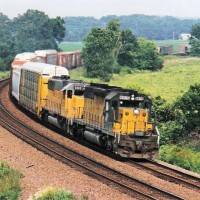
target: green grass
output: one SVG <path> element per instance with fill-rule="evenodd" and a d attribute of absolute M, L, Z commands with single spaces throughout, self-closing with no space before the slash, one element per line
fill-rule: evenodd
<path fill-rule="evenodd" d="M 188 42 L 189 41 L 177 40 L 154 40 L 154 43 L 158 46 L 164 46 L 173 45 L 174 51 L 174 52 L 178 52 L 178 45 L 181 44 L 187 44 Z M 66 51 L 81 50 L 83 46 L 83 43 L 81 42 L 61 42 L 59 45 L 59 47 L 63 50 L 61 51 Z"/>
<path fill-rule="evenodd" d="M 59 44 L 59 48 L 63 49 L 61 50 L 64 51 L 68 51 L 81 50 L 83 46 L 83 43 L 81 42 L 62 42 Z"/>
<path fill-rule="evenodd" d="M 79 198 L 74 196 L 71 192 L 64 190 L 66 189 L 59 188 L 55 188 L 50 187 L 46 188 L 46 189 L 39 192 L 30 199 L 35 200 L 84 200 L 88 198 Z"/>
<path fill-rule="evenodd" d="M 14 170 L 8 166 L 8 165 L 1 161 L 0 162 L 0 199 L 4 200 L 2 199 L 14 200 L 18 199 L 20 192 L 21 188 L 20 187 L 20 177 L 23 175 L 18 171 Z"/>
<path fill-rule="evenodd" d="M 173 50 L 174 54 L 176 52 L 178 52 L 178 45 L 181 44 L 188 44 L 188 41 L 180 40 L 156 40 L 153 42 L 157 45 L 155 46 L 166 46 L 173 45 Z"/>
<path fill-rule="evenodd" d="M 0 80 L 4 79 L 9 77 L 10 73 L 9 71 L 5 71 L 5 72 L 0 71 Z"/>
<path fill-rule="evenodd" d="M 196 152 L 190 149 L 184 147 L 180 147 L 176 145 L 165 145 L 160 148 L 159 155 L 160 159 L 171 164 L 182 167 L 183 168 L 200 174 L 200 152 Z"/>
<path fill-rule="evenodd" d="M 134 88 L 137 90 L 143 91 L 144 93 L 149 94 L 153 97 L 160 96 L 165 99 L 170 103 L 174 101 L 184 93 L 189 87 L 189 86 L 200 82 L 200 59 L 196 58 L 181 58 L 175 57 L 175 59 L 170 58 L 169 60 L 165 60 L 164 68 L 161 70 L 156 72 L 144 71 L 136 71 L 131 74 L 127 74 L 123 73 L 119 74 L 114 74 L 112 79 L 109 83 L 109 85 L 121 86 L 125 88 L 128 87 Z M 102 82 L 98 79 L 88 79 L 83 77 L 84 71 L 82 67 L 78 69 L 73 71 L 69 74 L 72 78 L 84 80 L 88 82 Z"/>

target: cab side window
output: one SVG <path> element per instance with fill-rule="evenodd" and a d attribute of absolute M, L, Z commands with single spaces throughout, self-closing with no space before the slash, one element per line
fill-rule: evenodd
<path fill-rule="evenodd" d="M 67 93 L 67 97 L 71 99 L 72 97 L 72 90 L 68 90 Z"/>

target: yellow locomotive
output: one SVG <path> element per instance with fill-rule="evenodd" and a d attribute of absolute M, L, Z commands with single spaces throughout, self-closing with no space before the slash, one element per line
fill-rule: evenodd
<path fill-rule="evenodd" d="M 158 146 L 157 144 L 158 136 L 152 123 L 150 123 L 151 100 L 145 95 L 132 90 L 123 89 L 118 87 L 109 86 L 105 84 L 90 84 L 80 81 L 68 79 L 65 75 L 61 77 L 54 77 L 48 80 L 48 94 L 46 100 L 46 104 L 42 110 L 42 118 L 46 121 L 76 136 L 103 147 L 123 157 L 134 158 L 151 158 Z"/>
<path fill-rule="evenodd" d="M 41 119 L 63 130 L 68 134 L 72 134 L 75 136 L 100 146 L 123 157 L 132 158 L 150 158 L 158 148 L 158 135 L 153 124 L 150 122 L 151 116 L 151 100 L 145 95 L 133 90 L 130 90 L 104 84 L 86 83 L 82 81 L 69 79 L 68 70 L 63 67 L 41 63 L 28 62 L 21 65 L 16 68 L 12 68 L 12 82 L 11 93 L 21 106 L 27 109 Z"/>

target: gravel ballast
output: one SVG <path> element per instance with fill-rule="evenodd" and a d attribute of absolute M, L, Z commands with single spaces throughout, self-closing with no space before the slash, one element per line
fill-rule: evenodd
<path fill-rule="evenodd" d="M 34 148 L 18 139 L 2 128 L 0 130 L 0 158 L 8 162 L 13 167 L 19 169 L 24 172 L 24 177 L 22 180 L 22 185 L 23 191 L 21 199 L 27 199 L 32 194 L 33 194 L 39 190 L 48 186 L 59 187 L 63 187 L 72 191 L 76 195 L 87 196 L 91 199 L 134 199 L 120 192 L 111 186 L 108 186 L 83 174 L 68 166 L 61 163 L 38 151 Z M 186 199 L 200 199 L 198 193 L 192 190 L 170 182 L 161 179 L 143 171 L 127 165 L 126 162 L 120 162 L 94 151 L 71 140 L 53 132 L 32 120 L 26 115 L 19 110 L 16 110 L 15 106 L 10 101 L 7 93 L 9 89 L 5 90 L 5 96 L 4 103 L 12 112 L 18 118 L 46 135 L 63 144 L 69 146 L 74 150 L 81 152 L 86 156 L 90 157 L 106 165 L 136 178 L 140 180 L 178 195 Z"/>

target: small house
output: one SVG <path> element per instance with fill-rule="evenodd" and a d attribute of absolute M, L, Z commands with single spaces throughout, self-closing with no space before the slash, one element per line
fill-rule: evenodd
<path fill-rule="evenodd" d="M 180 34 L 179 36 L 179 40 L 189 40 L 191 36 L 191 34 L 185 33 L 184 34 Z"/>

